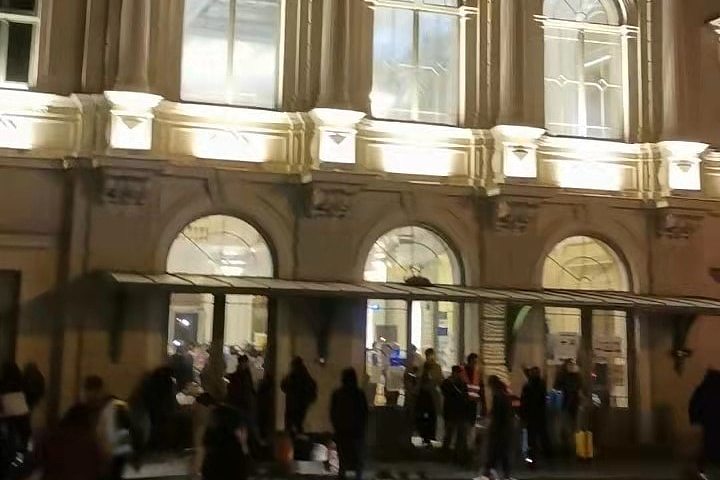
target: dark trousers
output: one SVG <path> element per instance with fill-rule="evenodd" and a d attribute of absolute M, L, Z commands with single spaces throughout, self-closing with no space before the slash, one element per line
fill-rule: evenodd
<path fill-rule="evenodd" d="M 113 457 L 110 463 L 109 470 L 107 474 L 104 478 L 107 480 L 122 480 L 125 467 L 127 463 L 127 457 Z"/>
<path fill-rule="evenodd" d="M 443 449 L 449 452 L 454 443 L 454 461 L 465 461 L 468 454 L 468 440 L 469 422 L 464 419 L 447 419 L 446 417 L 444 440 L 443 438 Z"/>
<path fill-rule="evenodd" d="M 509 432 L 493 432 L 491 431 L 489 435 L 488 456 L 485 471 L 485 475 L 489 477 L 492 470 L 497 470 L 499 466 L 502 470 L 504 476 L 509 478 L 511 474 L 510 457 L 510 436 Z"/>
<path fill-rule="evenodd" d="M 308 410 L 293 410 L 287 411 L 286 409 L 285 420 L 285 430 L 293 436 L 304 433 L 304 423 L 307 411 Z"/>
<path fill-rule="evenodd" d="M 537 422 L 528 423 L 527 428 L 528 450 L 528 458 L 535 463 L 538 459 L 538 454 L 541 450 L 546 458 L 550 458 L 552 454 L 551 446 L 546 424 L 544 420 L 540 420 Z"/>
<path fill-rule="evenodd" d="M 343 479 L 348 471 L 355 471 L 356 479 L 361 480 L 363 475 L 364 465 L 364 461 L 365 439 L 362 437 L 346 435 L 336 435 L 335 439 L 336 443 L 339 462 L 339 477 Z"/>

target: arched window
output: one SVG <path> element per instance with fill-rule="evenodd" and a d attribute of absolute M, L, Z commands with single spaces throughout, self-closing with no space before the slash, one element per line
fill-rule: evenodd
<path fill-rule="evenodd" d="M 552 134 L 609 139 L 621 139 L 624 134 L 624 94 L 626 87 L 623 62 L 625 46 L 622 11 L 615 0 L 544 0 L 545 97 L 545 121 L 547 130 Z"/>
<path fill-rule="evenodd" d="M 237 218 L 221 215 L 213 215 L 196 220 L 185 227 L 172 244 L 167 258 L 167 269 L 168 273 L 231 276 L 246 276 L 269 277 L 273 276 L 273 258 L 269 247 L 259 232 L 248 223 Z M 202 357 L 212 338 L 213 320 L 213 296 L 208 294 L 173 294 L 171 298 L 168 334 L 170 353 L 179 348 L 191 348 L 203 353 L 195 357 L 197 370 L 202 368 Z M 267 343 L 267 298 L 258 296 L 246 295 L 227 295 L 226 302 L 224 344 L 227 354 L 232 349 L 261 359 Z M 235 357 L 227 355 L 226 360 L 228 373 L 235 370 Z"/>
<path fill-rule="evenodd" d="M 377 381 L 383 373 L 389 379 L 393 371 L 390 367 L 400 367 L 410 363 L 420 367 L 419 356 L 426 348 L 434 348 L 442 368 L 447 371 L 458 361 L 460 342 L 460 309 L 458 304 L 447 302 L 433 302 L 417 301 L 412 303 L 408 312 L 406 302 L 395 300 L 368 300 L 366 346 L 369 353 L 368 372 L 372 380 Z M 402 283 L 409 277 L 418 276 L 426 278 L 434 284 L 462 284 L 462 273 L 457 258 L 447 243 L 437 234 L 426 228 L 415 226 L 408 226 L 391 230 L 376 241 L 367 258 L 364 275 L 365 281 Z M 407 361 L 398 361 L 410 357 Z"/>
<path fill-rule="evenodd" d="M 371 114 L 377 118 L 453 125 L 458 123 L 460 86 L 459 66 L 461 53 L 460 30 L 460 0 L 372 0 L 374 13 L 373 82 L 371 97 Z"/>
<path fill-rule="evenodd" d="M 626 311 L 590 310 L 588 317 L 591 321 L 583 324 L 581 310 L 574 308 L 545 307 L 548 338 L 548 358 L 551 367 L 557 367 L 568 358 L 576 359 L 580 355 L 581 337 L 588 337 L 592 352 L 586 352 L 591 363 L 594 392 L 605 392 L 611 407 L 628 408 L 627 329 Z M 627 269 L 621 258 L 610 246 L 599 240 L 584 236 L 575 236 L 566 239 L 557 244 L 545 259 L 543 273 L 543 288 L 574 290 L 627 291 L 631 289 Z M 574 344 L 577 349 L 574 358 L 567 346 L 573 344 L 567 342 L 573 338 L 577 340 Z M 582 331 L 590 327 L 590 332 Z M 584 370 L 588 365 L 581 365 Z"/>
<path fill-rule="evenodd" d="M 281 16 L 283 0 L 185 0 L 182 57 L 181 96 L 183 100 L 254 107 L 275 108 L 278 102 L 282 20 Z"/>

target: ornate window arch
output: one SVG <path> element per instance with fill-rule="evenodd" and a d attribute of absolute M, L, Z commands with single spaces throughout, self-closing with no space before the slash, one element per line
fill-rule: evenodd
<path fill-rule="evenodd" d="M 273 256 L 269 245 L 259 231 L 248 223 L 238 218 L 224 215 L 211 215 L 193 221 L 181 231 L 169 249 L 166 272 L 181 275 L 202 275 L 272 277 L 274 272 Z M 194 359 L 202 365 L 207 346 L 213 338 L 213 316 L 214 304 L 213 294 L 171 294 L 168 330 L 168 350 L 194 348 Z M 268 320 L 267 297 L 247 295 L 227 295 L 225 307 L 224 346 L 225 350 L 236 349 L 252 357 L 255 365 L 259 365 L 267 343 Z M 233 372 L 236 366 L 227 364 L 227 372 Z M 234 361 L 234 357 L 227 357 Z"/>
<path fill-rule="evenodd" d="M 371 113 L 375 118 L 417 122 L 454 125 L 459 123 L 461 115 L 464 57 L 464 17 L 472 10 L 464 6 L 462 0 L 364 0 L 373 8 L 373 69 L 372 90 L 370 95 Z"/>
<path fill-rule="evenodd" d="M 376 367 L 385 368 L 383 374 L 388 375 L 387 367 L 393 364 L 391 357 L 405 355 L 408 361 L 404 364 L 418 366 L 419 357 L 426 348 L 434 348 L 439 362 L 446 373 L 458 362 L 462 343 L 462 317 L 460 304 L 448 302 L 415 301 L 408 304 L 401 300 L 368 300 L 366 344 L 369 354 L 367 367 L 372 378 L 378 372 Z M 423 277 L 435 284 L 463 284 L 461 265 L 454 251 L 442 237 L 430 229 L 420 226 L 406 226 L 394 229 L 381 236 L 374 244 L 367 257 L 364 275 L 364 280 L 372 282 L 392 282 L 401 283 L 410 277 Z"/>
<path fill-rule="evenodd" d="M 616 0 L 545 0 L 541 19 L 544 29 L 545 125 L 550 134 L 609 139 L 623 139 L 628 129 L 629 88 L 628 75 L 628 37 L 637 30 L 627 25 L 624 7 Z"/>

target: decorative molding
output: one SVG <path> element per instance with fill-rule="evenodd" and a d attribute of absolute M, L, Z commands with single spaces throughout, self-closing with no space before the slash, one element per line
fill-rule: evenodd
<path fill-rule="evenodd" d="M 359 187 L 354 186 L 338 185 L 328 186 L 308 185 L 306 193 L 306 215 L 311 218 L 345 218 L 349 213 L 353 196 L 357 193 Z"/>
<path fill-rule="evenodd" d="M 656 220 L 656 229 L 658 237 L 673 240 L 685 240 L 690 238 L 698 229 L 703 217 L 699 215 L 695 215 L 681 212 L 665 210 L 658 210 Z"/>
<path fill-rule="evenodd" d="M 127 207 L 136 206 L 143 206 L 147 204 L 150 195 L 151 181 L 151 176 L 134 171 L 101 169 L 100 171 L 99 190 L 100 202 L 105 205 L 114 205 Z"/>
<path fill-rule="evenodd" d="M 528 227 L 535 216 L 538 206 L 527 201 L 507 200 L 496 200 L 492 206 L 492 219 L 495 230 L 502 233 L 517 234 L 522 234 L 526 232 Z"/>
<path fill-rule="evenodd" d="M 720 61 L 720 17 L 717 18 L 709 22 L 709 25 L 717 36 L 718 38 L 718 42 L 717 46 L 718 50 L 718 57 Z"/>

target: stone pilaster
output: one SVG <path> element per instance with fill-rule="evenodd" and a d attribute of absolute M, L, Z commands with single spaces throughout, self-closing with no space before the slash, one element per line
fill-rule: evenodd
<path fill-rule="evenodd" d="M 122 0 L 119 51 L 117 76 L 114 89 L 122 91 L 148 92 L 149 88 L 148 74 L 150 31 L 150 13 L 151 7 L 150 0 Z"/>
<path fill-rule="evenodd" d="M 481 305 L 482 329 L 481 335 L 482 341 L 482 358 L 485 376 L 497 375 L 506 381 L 509 379 L 506 363 L 506 338 L 505 334 L 506 324 L 505 316 L 506 308 L 505 304 L 495 303 L 486 303 Z"/>

